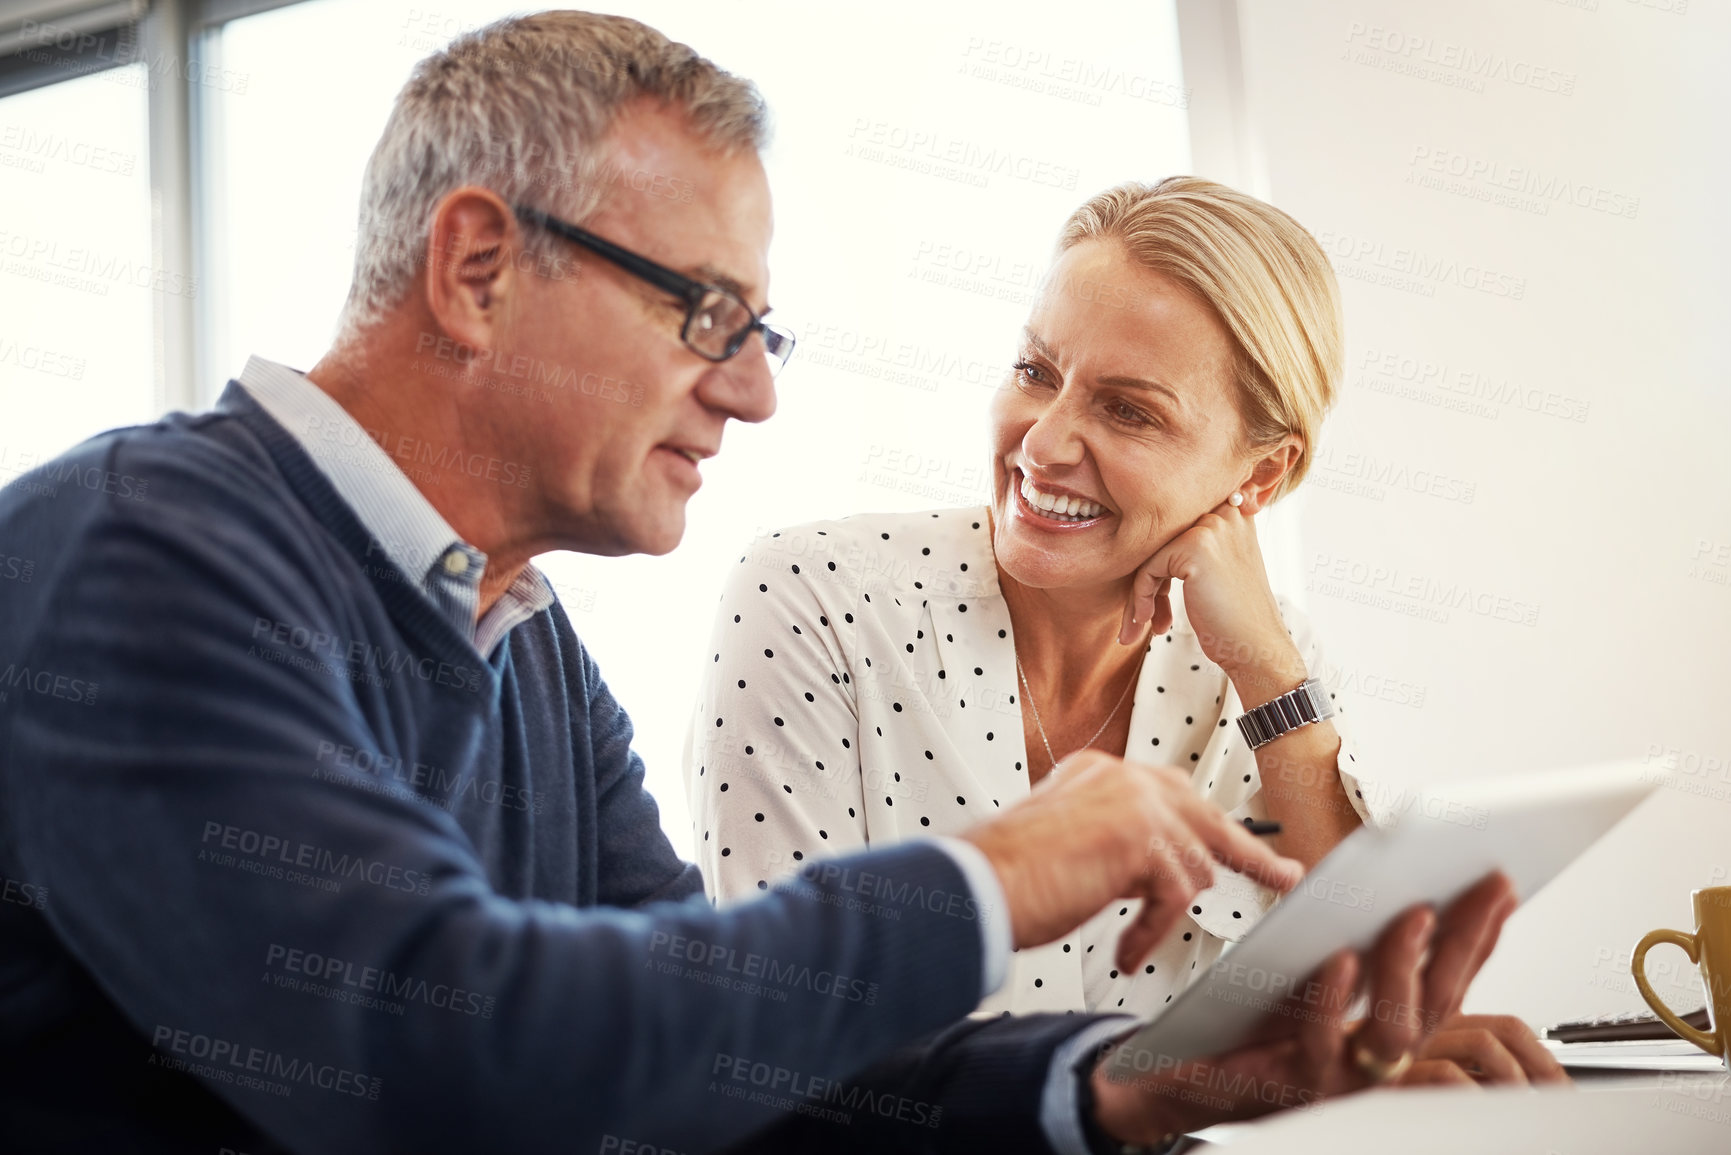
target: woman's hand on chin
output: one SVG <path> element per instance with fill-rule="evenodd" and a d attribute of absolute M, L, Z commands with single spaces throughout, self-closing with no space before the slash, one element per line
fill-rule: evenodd
<path fill-rule="evenodd" d="M 1241 508 L 1223 502 L 1161 548 L 1137 570 L 1121 624 L 1119 642 L 1130 645 L 1141 636 L 1140 625 L 1152 619 L 1156 636 L 1171 629 L 1174 619 L 1169 597 L 1172 580 L 1183 581 L 1186 613 L 1205 654 L 1237 682 L 1242 674 L 1264 674 L 1275 684 L 1301 681 L 1306 675 L 1303 661 L 1282 619 L 1267 577 L 1251 516 L 1257 500 L 1253 497 Z"/>

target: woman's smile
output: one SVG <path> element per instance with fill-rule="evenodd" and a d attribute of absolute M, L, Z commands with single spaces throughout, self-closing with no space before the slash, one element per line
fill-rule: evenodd
<path fill-rule="evenodd" d="M 1018 468 L 1011 467 L 1010 478 L 1015 513 L 1031 524 L 1047 531 L 1070 532 L 1089 528 L 1106 520 L 1112 514 L 1102 504 L 1068 493 L 1039 487 Z"/>

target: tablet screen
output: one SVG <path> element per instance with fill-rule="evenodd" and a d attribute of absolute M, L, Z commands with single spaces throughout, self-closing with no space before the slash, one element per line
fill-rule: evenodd
<path fill-rule="evenodd" d="M 1303 1016 L 1304 998 L 1316 990 L 1305 981 L 1336 949 L 1368 949 L 1390 921 L 1415 903 L 1431 903 L 1439 910 L 1495 869 L 1509 875 L 1523 903 L 1651 793 L 1659 783 L 1643 779 L 1637 760 L 1417 789 L 1395 798 L 1393 827 L 1360 829 L 1344 840 L 1237 945 L 1224 952 L 1209 971 L 1122 1048 L 1115 1062 L 1150 1071 L 1187 1058 L 1227 1052 L 1246 1043 L 1264 1015 L 1274 1012 Z"/>

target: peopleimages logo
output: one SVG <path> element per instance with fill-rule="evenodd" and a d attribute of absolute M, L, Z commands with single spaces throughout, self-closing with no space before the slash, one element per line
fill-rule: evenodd
<path fill-rule="evenodd" d="M 1348 25 L 1346 58 L 1355 63 L 1374 65 L 1393 71 L 1482 93 L 1488 80 L 1563 96 L 1573 95 L 1577 78 L 1575 73 L 1473 46 L 1445 40 L 1421 33 L 1352 21 Z"/>
<path fill-rule="evenodd" d="M 407 761 L 403 757 L 325 740 L 318 741 L 313 777 L 353 785 L 367 783 L 378 788 L 374 792 L 389 792 L 383 784 L 389 782 L 409 787 L 420 797 L 452 810 L 460 803 L 485 804 L 518 811 L 541 814 L 548 795 L 534 793 L 528 788 L 419 760 Z M 368 777 L 358 778 L 343 771 L 353 771 Z"/>
<path fill-rule="evenodd" d="M 0 150 L 22 154 L 36 161 L 58 160 L 74 166 L 117 175 L 131 175 L 136 164 L 138 154 L 118 151 L 71 138 L 56 132 L 39 133 L 27 125 L 8 124 L 0 127 Z"/>
<path fill-rule="evenodd" d="M 318 417 L 307 419 L 305 430 L 309 437 L 319 437 L 318 457 L 332 456 L 344 450 L 356 451 L 346 456 L 346 464 L 362 468 L 379 465 L 375 472 L 388 471 L 391 467 L 358 451 L 362 438 L 370 438 L 404 472 L 415 478 L 437 484 L 440 477 L 434 471 L 453 472 L 521 488 L 529 488 L 531 476 L 530 466 L 448 446 L 442 446 L 405 434 L 357 426 L 351 421 L 326 421 Z"/>
<path fill-rule="evenodd" d="M 481 375 L 513 379 L 530 385 L 564 389 L 616 403 L 641 407 L 644 397 L 644 387 L 592 371 L 579 372 L 577 368 L 519 354 L 499 356 L 496 351 L 472 346 L 445 336 L 423 331 L 417 340 L 415 352 L 464 369 L 473 364 Z"/>
<path fill-rule="evenodd" d="M 721 977 L 736 976 L 742 979 L 759 981 L 787 989 L 802 989 L 812 993 L 867 1005 L 876 1005 L 879 984 L 794 962 L 784 962 L 769 956 L 739 950 L 722 943 L 655 930 L 651 935 L 650 954 L 664 954 L 672 960 L 694 964 Z"/>
<path fill-rule="evenodd" d="M 1581 423 L 1587 420 L 1591 402 L 1546 389 L 1524 385 L 1505 376 L 1470 367 L 1453 367 L 1441 359 L 1375 347 L 1366 348 L 1360 363 L 1361 376 L 1354 383 L 1374 391 L 1421 399 L 1437 398 L 1432 402 L 1459 411 L 1494 419 L 1502 408 L 1518 408 L 1531 413 Z"/>
<path fill-rule="evenodd" d="M 342 853 L 278 835 L 207 819 L 202 833 L 199 859 L 220 866 L 236 866 L 235 853 L 256 863 L 250 872 L 270 875 L 270 871 L 257 869 L 257 864 L 272 866 L 277 864 L 316 872 L 328 876 L 327 881 L 351 878 L 389 889 L 422 895 L 430 892 L 430 874 L 350 853 Z"/>
<path fill-rule="evenodd" d="M 82 247 L 64 247 L 57 241 L 33 235 L 0 230 L 0 255 L 16 259 L 5 271 L 46 281 L 53 279 L 48 270 L 59 270 L 73 279 L 66 283 L 86 291 L 94 287 L 106 296 L 108 286 L 122 283 L 189 298 L 196 297 L 196 278 L 116 254 Z M 75 279 L 81 275 L 94 279 L 88 282 Z"/>
<path fill-rule="evenodd" d="M 44 497 L 57 497 L 61 486 L 67 484 L 93 492 L 133 501 L 145 501 L 150 482 L 131 475 L 80 464 L 77 460 L 47 460 L 41 454 L 28 451 L 15 451 L 0 445 L 0 475 L 10 476 L 21 491 Z"/>
<path fill-rule="evenodd" d="M 382 1080 L 330 1064 L 321 1064 L 205 1034 L 158 1024 L 153 1028 L 151 1062 L 180 1069 L 190 1068 L 207 1078 L 234 1084 L 242 1073 L 289 1084 L 299 1084 L 370 1100 L 379 1099 Z M 181 1056 L 198 1062 L 190 1064 L 171 1056 Z"/>
<path fill-rule="evenodd" d="M 1613 216 L 1635 219 L 1641 199 L 1588 182 L 1579 181 L 1529 165 L 1507 163 L 1499 159 L 1423 144 L 1415 146 L 1409 159 L 1409 183 L 1425 176 L 1454 178 L 1467 186 L 1482 186 L 1480 200 L 1506 193 L 1532 198 L 1541 216 L 1546 214 L 1551 203 L 1563 203 Z M 1512 207 L 1529 207 L 1517 199 L 1506 202 Z M 1445 188 L 1439 184 L 1429 184 L 1425 187 Z"/>
<path fill-rule="evenodd" d="M 1523 300 L 1527 283 L 1525 277 L 1491 269 L 1483 264 L 1430 254 L 1416 248 L 1391 246 L 1373 238 L 1323 229 L 1317 235 L 1318 242 L 1329 256 L 1348 265 L 1335 267 L 1340 275 L 1354 276 L 1353 267 L 1380 271 L 1391 287 L 1414 287 L 1426 290 L 1425 295 L 1434 295 L 1435 284 L 1447 284 L 1512 300 Z"/>
<path fill-rule="evenodd" d="M 1396 565 L 1362 560 L 1315 551 L 1306 579 L 1306 588 L 1319 593 L 1438 622 L 1447 622 L 1450 609 L 1461 609 L 1481 617 L 1531 627 L 1536 626 L 1540 610 L 1539 605 L 1462 582 L 1405 570 Z"/>
<path fill-rule="evenodd" d="M 0 878 L 0 902 L 6 902 L 42 910 L 46 908 L 47 890 L 42 886 L 11 878 Z"/>
<path fill-rule="evenodd" d="M 0 338 L 0 364 L 12 364 L 22 369 L 71 380 L 82 380 L 88 363 L 85 358 L 35 345 L 28 345 Z"/>
<path fill-rule="evenodd" d="M 973 179 L 962 181 L 985 188 L 990 176 L 1001 175 L 1039 185 L 1066 190 L 1076 189 L 1080 169 L 1060 164 L 1004 147 L 989 147 L 936 130 L 856 116 L 849 134 L 846 155 L 924 172 L 935 166 L 942 172 Z"/>
<path fill-rule="evenodd" d="M 851 1115 L 842 1112 L 862 1111 L 883 1118 L 935 1129 L 941 1124 L 943 1108 L 894 1093 L 851 1084 L 836 1079 L 817 1076 L 740 1055 L 717 1053 L 712 1065 L 710 1090 L 843 1124 L 851 1122 Z"/>
<path fill-rule="evenodd" d="M 251 633 L 254 644 L 249 650 L 249 656 L 268 656 L 258 653 L 260 643 L 282 650 L 302 651 L 313 659 L 322 658 L 342 666 L 325 666 L 328 672 L 352 673 L 356 670 L 372 669 L 384 674 L 403 673 L 424 682 L 478 692 L 483 684 L 480 668 L 456 665 L 353 639 L 344 639 L 334 634 L 287 622 L 256 617 Z"/>
<path fill-rule="evenodd" d="M 10 691 L 20 691 L 71 702 L 75 704 L 94 705 L 97 699 L 99 683 L 44 669 L 34 669 L 28 665 L 8 664 L 0 669 L 0 702 L 5 702 Z"/>
<path fill-rule="evenodd" d="M 353 994 L 357 992 L 410 1002 L 418 1002 L 434 1008 L 486 1019 L 493 1018 L 496 1000 L 493 996 L 444 983 L 430 983 L 426 979 L 400 975 L 385 969 L 361 965 L 323 953 L 272 943 L 267 948 L 265 962 L 266 968 L 286 972 L 277 978 L 298 977 L 313 981 L 305 989 L 314 994 L 338 994 L 354 1001 Z M 319 989 L 335 984 L 335 990 Z"/>
<path fill-rule="evenodd" d="M 938 888 L 929 888 L 868 871 L 862 871 L 827 863 L 814 863 L 803 869 L 799 876 L 805 881 L 860 896 L 883 907 L 922 907 L 929 911 L 973 921 L 979 917 L 977 901 L 970 895 Z"/>

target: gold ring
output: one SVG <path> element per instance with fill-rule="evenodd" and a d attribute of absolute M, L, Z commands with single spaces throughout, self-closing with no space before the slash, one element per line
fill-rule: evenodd
<path fill-rule="evenodd" d="M 1375 1083 L 1383 1083 L 1399 1079 L 1410 1069 L 1414 1061 L 1414 1056 L 1411 1050 L 1404 1051 L 1396 1060 L 1383 1060 L 1376 1057 L 1362 1044 L 1356 1044 L 1353 1055 L 1356 1065 Z"/>

